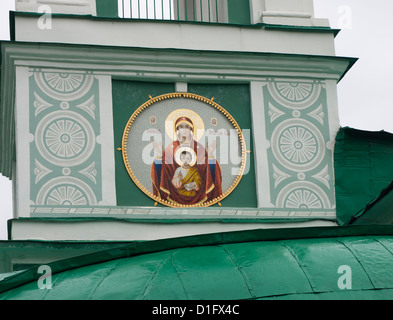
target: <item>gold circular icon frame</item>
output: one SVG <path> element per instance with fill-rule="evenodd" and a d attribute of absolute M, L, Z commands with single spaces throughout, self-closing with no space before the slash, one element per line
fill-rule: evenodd
<path fill-rule="evenodd" d="M 245 170 L 247 159 L 247 149 L 242 131 L 235 119 L 220 105 L 213 101 L 214 98 L 210 99 L 196 94 L 176 92 L 177 93 L 171 93 L 165 94 L 152 98 L 152 97 L 138 108 L 132 115 L 128 121 L 123 133 L 121 150 L 124 164 L 129 175 L 138 188 L 157 203 L 160 203 L 166 206 L 174 208 L 184 208 L 207 207 L 217 204 L 221 205 L 220 202 L 232 193 L 233 190 L 237 187 L 240 182 Z M 136 119 L 143 111 L 159 101 L 170 99 L 174 99 L 175 98 L 185 98 L 192 99 L 203 102 L 218 110 L 220 112 L 228 119 L 237 132 L 241 148 L 241 163 L 239 172 L 232 184 L 222 195 L 204 203 L 189 205 L 174 203 L 156 196 L 145 187 L 140 182 L 133 171 L 129 162 L 127 150 L 127 144 L 128 138 L 132 125 Z"/>

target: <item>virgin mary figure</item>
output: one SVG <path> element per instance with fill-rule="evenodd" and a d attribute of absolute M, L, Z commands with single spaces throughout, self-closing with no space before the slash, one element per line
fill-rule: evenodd
<path fill-rule="evenodd" d="M 153 187 L 153 195 L 160 198 L 168 201 L 174 204 L 189 205 L 200 205 L 222 195 L 222 178 L 220 165 L 216 159 L 209 159 L 208 151 L 195 139 L 196 131 L 196 127 L 194 121 L 189 116 L 180 116 L 175 119 L 173 126 L 174 139 L 164 150 L 160 152 L 157 158 L 153 163 L 151 167 L 151 176 Z M 177 181 L 179 169 L 177 168 L 181 167 L 181 162 L 176 161 L 176 154 L 180 148 L 189 150 L 196 156 L 196 160 L 193 166 L 193 171 L 198 173 L 200 181 L 198 184 L 189 184 L 187 191 L 190 187 L 192 192 L 179 192 L 179 186 L 173 181 Z M 184 109 L 188 111 L 188 115 L 193 114 L 193 111 Z M 156 142 L 155 149 L 160 149 Z"/>

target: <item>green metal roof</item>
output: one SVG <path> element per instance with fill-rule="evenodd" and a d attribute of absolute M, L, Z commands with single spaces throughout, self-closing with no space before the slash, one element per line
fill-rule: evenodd
<path fill-rule="evenodd" d="M 128 244 L 119 248 L 65 260 L 49 264 L 53 270 L 52 289 L 39 289 L 36 281 L 41 274 L 37 274 L 37 267 L 6 277 L 0 282 L 0 299 L 35 299 L 39 300 L 66 299 L 105 299 L 189 300 L 216 299 L 220 300 L 257 299 L 393 299 L 393 230 L 391 226 L 369 227 L 351 227 L 260 230 L 216 234 Z M 344 265 L 351 268 L 352 289 L 339 289 L 338 282 L 342 274 L 338 273 L 339 267 Z"/>
<path fill-rule="evenodd" d="M 362 219 L 370 224 L 387 224 L 392 223 L 392 219 L 390 218 L 391 208 L 388 202 L 392 195 L 388 196 L 390 186 L 393 180 L 393 134 L 384 131 L 374 132 L 359 130 L 347 127 L 340 129 L 337 135 L 334 153 L 335 184 L 337 211 L 337 220 L 342 225 L 354 223 L 356 218 L 362 215 Z M 366 218 L 363 213 L 365 210 L 368 212 Z M 371 212 L 371 207 L 374 207 Z"/>
<path fill-rule="evenodd" d="M 377 199 L 371 202 L 362 210 L 353 216 L 349 224 L 358 225 L 383 224 L 387 225 L 389 224 L 393 224 L 393 181 L 389 186 L 383 189 L 381 193 Z"/>

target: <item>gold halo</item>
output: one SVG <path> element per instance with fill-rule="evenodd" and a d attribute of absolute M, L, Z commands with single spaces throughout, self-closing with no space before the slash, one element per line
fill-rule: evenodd
<path fill-rule="evenodd" d="M 177 109 L 169 114 L 165 122 L 165 129 L 168 136 L 173 140 L 177 139 L 175 127 L 176 120 L 182 117 L 187 117 L 192 121 L 194 125 L 194 129 L 193 138 L 195 141 L 199 141 L 202 137 L 204 135 L 205 129 L 204 123 L 201 117 L 195 112 L 191 110 L 187 109 Z"/>
<path fill-rule="evenodd" d="M 176 149 L 175 154 L 175 159 L 176 163 L 180 166 L 183 166 L 183 162 L 181 161 L 180 156 L 183 151 L 189 152 L 192 156 L 192 160 L 190 164 L 189 164 L 191 167 L 194 166 L 197 160 L 197 156 L 193 148 L 187 147 L 180 147 Z"/>

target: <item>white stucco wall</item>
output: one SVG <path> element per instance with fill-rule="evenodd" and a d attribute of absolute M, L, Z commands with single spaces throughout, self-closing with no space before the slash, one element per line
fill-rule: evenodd
<path fill-rule="evenodd" d="M 321 26 L 328 27 L 330 22 L 326 19 L 316 19 L 314 16 L 314 11 L 313 0 L 250 0 L 251 18 L 252 23 L 262 23 L 275 24 L 299 26 Z"/>
<path fill-rule="evenodd" d="M 318 55 L 335 55 L 334 36 L 333 32 L 314 32 L 299 30 L 284 31 L 278 30 L 267 30 L 261 27 L 240 27 L 210 24 L 142 21 L 124 21 L 118 20 L 114 21 L 53 16 L 51 22 L 51 29 L 40 29 L 39 23 L 40 15 L 35 16 L 16 16 L 15 39 L 19 41 L 63 43 L 98 45 L 155 48 L 165 48 L 222 51 L 257 52 L 267 52 Z"/>
<path fill-rule="evenodd" d="M 96 15 L 96 0 L 15 0 L 16 4 L 15 8 L 17 11 L 34 12 L 49 12 L 53 13 L 78 14 L 85 15 L 89 14 Z"/>
<path fill-rule="evenodd" d="M 249 223 L 245 224 L 227 223 L 208 222 L 204 223 L 182 223 L 178 224 L 144 223 L 121 221 L 88 221 L 90 220 L 76 222 L 34 221 L 14 221 L 12 227 L 12 240 L 30 240 L 28 239 L 61 241 L 62 240 L 82 240 L 90 241 L 99 240 L 126 241 L 139 240 L 154 240 L 203 234 L 261 229 L 272 228 L 293 228 L 316 227 L 323 227 L 336 226 L 335 222 L 325 221 L 312 221 L 300 223 L 271 223 L 267 224 L 261 223 Z"/>

